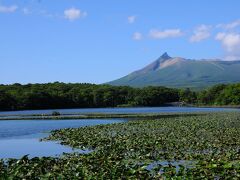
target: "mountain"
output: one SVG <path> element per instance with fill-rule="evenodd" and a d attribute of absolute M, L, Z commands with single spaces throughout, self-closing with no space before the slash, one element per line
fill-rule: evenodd
<path fill-rule="evenodd" d="M 182 88 L 201 89 L 217 84 L 224 83 L 224 84 L 240 82 L 240 61 L 207 60 L 209 59 L 200 60 L 196 60 L 186 59 L 179 57 L 171 57 L 166 53 L 165 53 L 155 61 L 145 67 L 119 79 L 109 82 L 106 84 L 115 85 L 127 85 L 135 87 L 154 86 L 162 86 L 178 88 Z"/>

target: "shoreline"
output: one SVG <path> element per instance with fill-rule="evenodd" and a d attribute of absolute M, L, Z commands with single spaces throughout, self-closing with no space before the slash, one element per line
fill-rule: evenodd
<path fill-rule="evenodd" d="M 140 118 L 160 118 L 173 117 L 184 116 L 182 117 L 189 116 L 196 116 L 205 115 L 212 112 L 173 112 L 169 113 L 152 113 L 126 114 L 88 114 L 73 116 L 48 116 L 38 116 L 32 117 L 34 116 L 28 117 L 26 116 L 22 117 L 22 116 L 11 118 L 0 118 L 0 121 L 13 120 L 56 120 L 79 120 L 90 119 L 88 120 L 95 119 L 111 119 L 122 118 L 127 119 L 127 118 L 131 119 Z M 222 113 L 220 112 L 213 112 L 216 113 Z"/>
<path fill-rule="evenodd" d="M 160 107 L 158 108 L 165 107 L 180 107 L 205 108 L 235 108 L 240 109 L 240 105 L 204 105 L 190 104 L 179 102 L 174 102 L 170 103 L 167 103 L 161 106 L 125 106 L 107 107 L 83 107 L 69 108 L 47 109 L 27 109 L 9 110 L 0 110 L 0 114 L 2 112 L 8 112 L 31 111 L 47 111 L 49 110 L 54 111 L 58 111 L 66 109 L 66 110 L 83 109 L 117 109 L 137 108 L 155 108 Z"/>

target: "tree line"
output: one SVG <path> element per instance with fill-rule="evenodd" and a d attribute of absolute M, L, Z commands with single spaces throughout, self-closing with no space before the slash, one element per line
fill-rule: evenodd
<path fill-rule="evenodd" d="M 183 102 L 188 104 L 207 105 L 240 105 L 240 84 L 221 85 L 217 85 L 211 88 L 202 91 L 196 92 L 189 89 L 178 89 L 162 87 L 153 87 L 153 86 L 142 88 L 135 88 L 127 86 L 112 86 L 108 85 L 82 84 L 78 83 L 74 84 L 70 84 L 55 82 L 56 83 L 38 84 L 31 84 L 23 85 L 19 84 L 5 85 L 0 85 L 0 110 L 13 110 L 36 109 L 47 109 L 70 108 L 81 108 L 104 107 L 113 107 L 136 106 L 162 106 L 172 102 Z"/>
<path fill-rule="evenodd" d="M 41 109 L 74 108 L 108 107 L 127 106 L 159 106 L 163 105 L 167 102 L 172 102 L 178 100 L 178 90 L 162 87 L 157 87 L 135 88 L 124 86 L 119 87 L 107 85 L 83 84 L 68 84 L 56 82 L 55 83 L 41 84 L 31 84 L 23 85 L 19 84 L 7 85 L 0 85 L 0 110 L 12 110 L 35 109 Z"/>
<path fill-rule="evenodd" d="M 216 85 L 212 87 L 198 92 L 190 91 L 189 89 L 183 90 L 180 91 L 180 99 L 178 100 L 191 104 L 201 105 L 218 106 L 228 106 L 226 105 L 235 106 L 239 106 L 240 104 L 240 83 L 235 83 L 237 84 L 231 84 L 225 85 L 227 84 L 222 84 Z"/>

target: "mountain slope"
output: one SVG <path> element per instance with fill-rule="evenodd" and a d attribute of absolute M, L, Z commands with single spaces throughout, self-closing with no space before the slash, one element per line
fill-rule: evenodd
<path fill-rule="evenodd" d="M 137 87 L 150 86 L 163 86 L 181 88 L 187 88 L 200 89 L 221 83 L 233 83 L 240 82 L 240 61 L 233 61 L 211 60 L 191 60 L 177 57 L 173 58 L 166 53 L 165 52 L 162 56 L 152 63 L 143 68 L 117 80 L 106 83 L 113 85 L 127 85 Z"/>

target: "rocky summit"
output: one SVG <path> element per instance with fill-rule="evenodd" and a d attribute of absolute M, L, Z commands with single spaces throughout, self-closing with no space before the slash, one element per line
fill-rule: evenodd
<path fill-rule="evenodd" d="M 226 61 L 218 59 L 205 59 L 199 60 L 187 59 L 179 57 L 171 57 L 166 53 L 165 53 L 153 62 L 139 70 L 133 72 L 121 78 L 107 83 L 113 85 L 126 85 L 135 87 L 154 86 L 162 86 L 178 88 L 182 88 L 201 89 L 218 84 L 226 84 L 240 82 L 240 60 L 234 61 Z"/>

